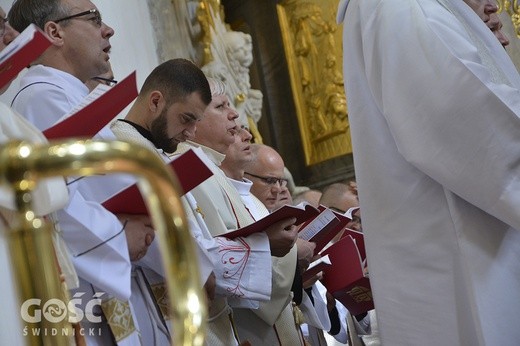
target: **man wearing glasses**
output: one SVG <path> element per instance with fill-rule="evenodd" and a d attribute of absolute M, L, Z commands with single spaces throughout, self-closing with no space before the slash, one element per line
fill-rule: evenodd
<path fill-rule="evenodd" d="M 235 142 L 235 135 L 239 129 L 235 121 L 238 115 L 231 105 L 226 95 L 226 88 L 219 80 L 208 78 L 212 92 L 212 101 L 206 109 L 202 120 L 197 123 L 197 131 L 193 140 L 187 141 L 179 144 L 177 152 L 181 153 L 193 147 L 203 151 L 207 159 L 207 164 L 215 175 L 192 190 L 193 196 L 201 210 L 205 211 L 205 220 L 209 229 L 213 236 L 217 236 L 229 231 L 246 226 L 254 222 L 253 214 L 245 207 L 236 188 L 230 184 L 224 173 L 219 167 L 227 152 L 230 145 Z M 271 255 L 287 262 L 285 267 L 289 269 L 286 276 L 278 276 L 274 267 L 272 271 L 273 276 L 271 298 L 270 302 L 260 302 L 259 309 L 238 308 L 233 310 L 233 314 L 240 310 L 248 311 L 251 315 L 256 314 L 254 324 L 239 318 L 235 319 L 241 341 L 249 340 L 252 345 L 263 345 L 254 341 L 263 338 L 256 322 L 272 327 L 282 312 L 288 312 L 283 316 L 288 318 L 285 327 L 294 329 L 294 318 L 291 312 L 290 291 L 296 263 L 296 250 L 293 245 L 297 235 L 296 228 L 292 225 L 296 220 L 291 218 L 283 220 L 267 228 L 264 233 L 268 235 Z M 272 282 L 257 275 L 252 277 L 255 281 L 259 280 L 264 285 Z M 254 340 L 248 335 L 240 333 L 243 328 L 248 328 L 254 336 Z M 268 258 L 267 268 L 271 268 L 271 258 Z M 298 345 L 302 343 L 286 343 L 286 345 Z M 281 336 L 286 337 L 285 328 Z M 266 343 L 271 346 L 279 343 Z"/>
<path fill-rule="evenodd" d="M 102 21 L 101 15 L 94 4 L 88 0 L 16 0 L 8 14 L 12 27 L 20 31 L 33 22 L 46 33 L 52 43 L 51 47 L 34 62 L 21 80 L 20 88 L 11 106 L 41 130 L 49 128 L 81 102 L 90 92 L 84 83 L 92 78 L 106 73 L 109 69 L 110 38 L 114 35 L 114 30 Z M 85 293 L 82 298 L 85 303 L 96 293 L 103 293 L 103 318 L 109 321 L 110 332 L 105 323 L 89 324 L 86 319 L 82 320 L 82 327 L 95 329 L 95 335 L 87 334 L 88 345 L 113 345 L 112 337 L 117 343 L 141 344 L 128 301 L 131 293 L 131 261 L 143 257 L 152 241 L 154 233 L 149 218 L 145 216 L 115 215 L 109 212 L 98 203 L 85 197 L 92 186 L 69 185 L 70 203 L 57 214 L 63 230 L 63 236 L 73 256 L 73 262 L 81 281 L 77 293 Z"/>
<path fill-rule="evenodd" d="M 283 187 L 287 186 L 288 181 L 284 176 L 284 162 L 280 155 L 272 148 L 265 146 L 256 145 L 254 147 L 254 158 L 246 167 L 245 176 L 253 181 L 253 185 L 251 189 L 252 194 L 256 196 L 267 208 L 269 211 L 273 211 L 277 204 L 278 199 Z"/>
<path fill-rule="evenodd" d="M 88 93 L 88 88 L 83 84 L 90 79 L 108 72 L 110 68 L 109 59 L 109 54 L 111 47 L 109 40 L 114 34 L 114 30 L 102 21 L 101 15 L 94 5 L 89 0 L 58 0 L 36 1 L 19 0 L 14 3 L 9 15 L 10 22 L 18 31 L 23 31 L 30 23 L 34 23 L 44 31 L 52 42 L 52 46 L 38 59 L 31 66 L 20 82 L 20 88 L 11 105 L 39 128 L 43 130 L 53 125 L 65 114 L 81 102 Z"/>
<path fill-rule="evenodd" d="M 15 274 L 12 267 L 11 258 L 9 258 L 10 250 L 7 243 L 7 230 L 14 227 L 16 220 L 13 191 L 5 186 L 0 186 L 0 293 L 0 305 L 2 309 L 2 315 L 0 319 L 0 345 L 19 345 L 28 341 L 23 332 L 24 325 L 22 319 L 15 317 L 20 315 L 20 305 L 15 283 Z M 36 215 L 54 218 L 50 214 L 67 203 L 68 196 L 65 184 L 62 178 L 51 178 L 40 182 L 32 197 Z M 24 140 L 36 143 L 44 143 L 45 139 L 39 131 L 4 104 L 0 102 L 0 144 L 15 139 Z M 71 268 L 68 252 L 63 247 L 59 246 L 61 240 L 57 229 L 53 227 L 53 238 L 55 246 L 55 254 L 67 287 L 76 286 L 77 280 L 75 273 Z M 8 22 L 4 11 L 0 6 L 0 52 L 4 50 L 19 34 Z M 10 82 L 0 90 L 0 96 L 7 89 Z M 84 340 L 78 334 L 76 340 L 78 344 Z"/>

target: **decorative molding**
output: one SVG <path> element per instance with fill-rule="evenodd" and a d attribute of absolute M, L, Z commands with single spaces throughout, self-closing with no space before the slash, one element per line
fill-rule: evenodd
<path fill-rule="evenodd" d="M 204 64 L 202 68 L 206 76 L 221 80 L 225 83 L 228 98 L 240 115 L 237 123 L 250 129 L 255 143 L 262 143 L 262 138 L 257 128 L 257 124 L 261 117 L 263 95 L 260 90 L 252 89 L 250 83 L 250 67 L 253 61 L 253 44 L 251 35 L 240 31 L 231 30 L 224 20 L 224 13 L 223 8 L 219 0 L 200 0 L 197 12 L 197 19 L 202 29 L 203 34 L 201 40 L 203 48 L 203 57 Z"/>
<path fill-rule="evenodd" d="M 499 13 L 503 12 L 504 11 L 509 14 L 514 27 L 517 38 L 520 38 L 520 7 L 517 0 L 509 1 L 511 0 L 497 0 L 497 3 L 499 7 Z"/>
<path fill-rule="evenodd" d="M 306 164 L 311 165 L 352 152 L 342 71 L 341 31 L 335 21 L 335 10 L 338 4 L 338 0 L 284 0 L 277 7 L 287 61 L 289 69 L 292 89 L 304 151 Z"/>

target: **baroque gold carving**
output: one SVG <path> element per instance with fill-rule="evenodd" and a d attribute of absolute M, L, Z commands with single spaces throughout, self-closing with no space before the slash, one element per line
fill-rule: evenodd
<path fill-rule="evenodd" d="M 497 0 L 497 1 L 499 8 L 499 13 L 505 10 L 510 16 L 514 27 L 515 28 L 515 32 L 517 37 L 520 38 L 520 6 L 518 2 L 518 0 L 513 0 L 512 2 L 509 0 Z"/>
<path fill-rule="evenodd" d="M 204 61 L 202 69 L 208 77 L 222 80 L 226 85 L 228 99 L 235 107 L 239 114 L 238 123 L 249 128 L 256 143 L 262 143 L 262 138 L 259 133 L 256 125 L 261 116 L 261 112 L 263 95 L 261 91 L 251 88 L 249 74 L 249 68 L 253 60 L 252 39 L 250 35 L 244 32 L 231 30 L 224 22 L 224 15 L 223 8 L 218 0 L 201 0 L 197 12 L 197 17 L 203 31 Z"/>
<path fill-rule="evenodd" d="M 201 42 L 203 46 L 203 65 L 207 64 L 213 61 L 213 56 L 211 51 L 211 47 L 212 33 L 215 27 L 214 14 L 212 13 L 219 13 L 221 10 L 220 0 L 201 0 L 197 9 L 197 19 L 202 28 L 203 34 Z"/>
<path fill-rule="evenodd" d="M 287 0 L 276 6 L 278 13 L 290 75 L 292 88 L 307 166 L 352 152 L 347 111 L 346 97 L 344 91 L 343 76 L 341 70 L 342 63 L 341 32 L 334 21 L 338 0 Z"/>

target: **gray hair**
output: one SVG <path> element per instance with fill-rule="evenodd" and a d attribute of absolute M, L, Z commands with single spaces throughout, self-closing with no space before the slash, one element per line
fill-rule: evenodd
<path fill-rule="evenodd" d="M 212 96 L 226 95 L 226 85 L 220 80 L 211 77 L 207 77 L 210 87 Z"/>
<path fill-rule="evenodd" d="M 18 0 L 14 2 L 8 15 L 9 24 L 20 33 L 25 29 L 32 23 L 33 23 L 43 30 L 46 23 L 69 15 L 69 9 L 63 4 L 63 0 Z"/>

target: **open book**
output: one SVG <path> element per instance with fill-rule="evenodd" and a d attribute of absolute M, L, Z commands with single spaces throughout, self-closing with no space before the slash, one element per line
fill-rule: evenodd
<path fill-rule="evenodd" d="M 331 261 L 328 255 L 324 255 L 326 256 L 321 257 L 310 264 L 306 271 L 302 274 L 302 281 L 304 282 L 310 279 L 314 276 L 320 272 L 324 271 L 324 270 L 332 265 Z"/>
<path fill-rule="evenodd" d="M 361 258 L 359 251 L 354 240 L 351 236 L 346 236 L 322 252 L 322 256 L 329 256 L 332 266 L 323 269 L 323 277 L 322 282 L 329 292 L 348 309 L 351 314 L 356 315 L 370 310 L 374 308 L 374 304 L 368 275 L 365 274 L 364 262 Z"/>
<path fill-rule="evenodd" d="M 366 261 L 366 253 L 363 233 L 358 231 L 352 230 L 346 227 L 343 231 L 342 237 L 350 236 L 353 238 L 356 245 L 359 251 L 362 261 Z"/>
<path fill-rule="evenodd" d="M 137 97 L 136 75 L 135 71 L 128 76 L 116 85 L 110 88 L 96 98 L 91 95 L 99 95 L 93 92 L 86 99 L 86 101 L 92 101 L 71 115 L 65 115 L 58 123 L 42 132 L 47 139 L 60 139 L 74 137 L 86 137 L 91 138 L 96 134 L 113 119 L 131 102 Z M 102 89 L 95 89 L 96 92 Z"/>
<path fill-rule="evenodd" d="M 320 214 L 309 222 L 305 223 L 299 231 L 299 238 L 316 243 L 316 247 L 314 253 L 314 255 L 318 254 L 337 234 L 343 230 L 350 220 L 349 218 L 341 214 L 335 212 L 326 207 L 320 205 L 318 210 L 321 210 Z"/>
<path fill-rule="evenodd" d="M 0 89 L 6 85 L 17 76 L 20 71 L 29 66 L 29 64 L 39 57 L 47 48 L 51 46 L 51 42 L 39 28 L 35 24 L 31 24 L 0 53 Z"/>
<path fill-rule="evenodd" d="M 192 149 L 176 157 L 168 164 L 173 170 L 180 184 L 183 193 L 188 192 L 207 179 L 213 174 L 210 170 Z M 148 214 L 147 208 L 136 183 L 117 193 L 102 203 L 105 208 L 115 214 Z"/>
<path fill-rule="evenodd" d="M 318 209 L 311 205 L 305 202 L 303 202 L 295 206 L 289 205 L 285 205 L 275 210 L 265 217 L 249 225 L 234 231 L 219 235 L 231 239 L 238 237 L 244 237 L 254 233 L 263 231 L 270 226 L 282 220 L 294 217 L 296 218 L 295 225 L 299 225 L 307 220 L 316 216 L 320 213 Z"/>

